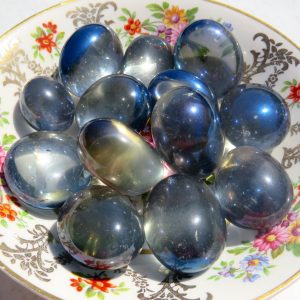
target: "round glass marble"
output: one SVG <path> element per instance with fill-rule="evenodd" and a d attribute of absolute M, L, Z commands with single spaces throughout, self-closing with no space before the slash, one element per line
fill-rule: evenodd
<path fill-rule="evenodd" d="M 221 104 L 220 111 L 220 119 L 224 133 L 231 143 L 236 146 L 253 146 L 265 150 L 270 150 L 280 144 L 287 134 L 290 126 L 290 113 L 287 105 L 282 97 L 275 91 L 265 86 L 257 84 L 243 84 L 236 87 L 225 96 Z"/>
<path fill-rule="evenodd" d="M 122 74 L 114 74 L 105 77 L 99 80 L 90 87 L 81 97 L 76 109 L 76 119 L 78 124 L 81 128 L 90 121 L 99 118 L 116 119 L 136 130 L 142 130 L 145 126 L 154 106 L 151 100 L 148 92 L 146 88 L 142 83 L 131 76 Z"/>
<path fill-rule="evenodd" d="M 59 68 L 59 77 L 64 86 L 74 95 L 79 97 L 95 82 L 99 79 L 107 75 L 115 73 L 121 70 L 123 59 L 123 52 L 121 42 L 115 33 L 109 28 L 100 24 L 91 24 L 83 26 L 73 33 L 64 46 L 60 55 Z"/>
<path fill-rule="evenodd" d="M 216 21 L 203 19 L 194 22 L 184 29 L 177 41 L 174 50 L 175 68 L 185 70 L 194 73 L 212 89 L 217 98 L 221 98 L 229 91 L 238 84 L 242 77 L 244 65 L 242 52 L 238 43 L 230 32 L 222 25 Z"/>
<path fill-rule="evenodd" d="M 141 218 L 131 203 L 128 197 L 122 195 L 108 187 L 102 186 L 90 186 L 89 188 L 77 194 L 63 205 L 58 218 L 57 227 L 60 240 L 65 249 L 78 261 L 92 268 L 108 270 L 118 269 L 127 266 L 130 262 L 140 251 L 144 243 L 144 232 Z"/>
<path fill-rule="evenodd" d="M 29 81 L 25 86 L 21 95 L 20 102 L 20 109 L 23 116 L 28 123 L 36 130 L 57 131 L 63 131 L 69 128 L 72 124 L 75 112 L 75 106 L 72 98 L 63 86 L 58 82 L 50 78 L 40 76 L 42 77 L 37 77 Z"/>
<path fill-rule="evenodd" d="M 75 193 L 87 187 L 90 181 L 90 176 L 81 163 L 78 153 L 77 144 L 76 140 L 64 134 L 40 131 L 32 133 L 22 138 L 13 145 L 7 153 L 4 165 L 4 172 L 7 184 L 16 197 L 31 206 L 44 209 L 52 209 L 60 206 Z"/>

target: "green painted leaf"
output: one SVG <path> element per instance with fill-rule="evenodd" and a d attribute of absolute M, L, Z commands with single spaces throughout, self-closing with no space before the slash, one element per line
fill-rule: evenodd
<path fill-rule="evenodd" d="M 111 293 L 117 296 L 121 294 L 116 290 L 111 290 Z"/>
<path fill-rule="evenodd" d="M 228 250 L 226 251 L 231 254 L 238 255 L 244 252 L 249 248 L 247 247 L 238 247 L 240 248 L 236 248 Z"/>
<path fill-rule="evenodd" d="M 134 20 L 136 16 L 136 12 L 133 12 L 131 17 L 132 17 Z"/>
<path fill-rule="evenodd" d="M 245 272 L 242 272 L 236 276 L 235 275 L 235 279 L 238 279 L 244 276 L 245 274 Z"/>
<path fill-rule="evenodd" d="M 247 241 L 241 241 L 241 243 L 245 246 L 252 246 L 252 243 L 250 241 L 246 240 Z"/>
<path fill-rule="evenodd" d="M 38 37 L 42 35 L 44 32 L 42 29 L 43 28 L 37 27 L 36 28 L 36 32 Z"/>
<path fill-rule="evenodd" d="M 13 135 L 4 134 L 3 138 L 2 139 L 2 145 L 11 145 L 16 139 L 17 138 Z"/>
<path fill-rule="evenodd" d="M 163 2 L 162 5 L 163 9 L 165 10 L 169 8 L 169 3 L 167 2 Z"/>
<path fill-rule="evenodd" d="M 123 21 L 127 21 L 127 18 L 125 16 L 121 16 L 117 18 L 119 19 L 117 20 Z"/>
<path fill-rule="evenodd" d="M 153 13 L 152 16 L 158 19 L 162 19 L 164 16 L 164 14 L 160 13 Z"/>
<path fill-rule="evenodd" d="M 44 57 L 43 56 L 40 52 L 38 55 L 41 60 L 44 61 Z"/>
<path fill-rule="evenodd" d="M 8 228 L 8 224 L 6 220 L 5 219 L 1 219 L 0 223 L 2 227 L 3 226 L 4 228 Z"/>
<path fill-rule="evenodd" d="M 1 121 L 5 124 L 9 124 L 9 123 L 8 119 L 7 119 L 3 117 L 2 116 Z"/>
<path fill-rule="evenodd" d="M 156 28 L 152 26 L 141 26 L 146 30 L 151 32 L 155 32 L 156 30 Z"/>
<path fill-rule="evenodd" d="M 226 263 L 228 262 L 222 261 L 221 260 L 220 265 L 223 267 L 227 267 L 228 264 Z"/>
<path fill-rule="evenodd" d="M 231 266 L 234 264 L 234 260 L 230 260 L 232 261 L 229 261 L 228 265 Z"/>
<path fill-rule="evenodd" d="M 100 292 L 99 293 L 98 291 L 97 296 L 99 300 L 104 300 L 105 298 L 104 294 Z"/>
<path fill-rule="evenodd" d="M 216 281 L 221 279 L 223 277 L 217 276 L 214 280 Z"/>
<path fill-rule="evenodd" d="M 96 294 L 96 290 L 95 292 L 92 288 L 88 288 L 86 291 L 85 296 L 88 298 L 94 297 Z"/>
<path fill-rule="evenodd" d="M 297 80 L 295 79 L 293 79 L 292 83 L 295 87 L 297 84 Z"/>
<path fill-rule="evenodd" d="M 195 16 L 196 12 L 197 14 L 198 8 L 194 7 L 196 8 L 191 9 L 186 11 L 186 16 L 187 18 L 190 22 L 194 20 Z"/>
<path fill-rule="evenodd" d="M 219 275 L 213 275 L 209 277 L 206 279 L 211 280 L 218 276 Z"/>
<path fill-rule="evenodd" d="M 146 6 L 150 11 L 161 11 L 163 12 L 164 10 L 160 5 L 156 4 L 150 4 Z"/>
<path fill-rule="evenodd" d="M 249 253 L 253 253 L 257 251 L 257 249 L 251 247 L 249 250 Z"/>
<path fill-rule="evenodd" d="M 300 244 L 293 244 L 293 249 L 292 250 L 294 255 L 298 257 L 300 257 Z"/>
<path fill-rule="evenodd" d="M 233 45 L 230 45 L 228 46 L 224 49 L 222 53 L 222 57 L 226 56 L 230 54 L 234 51 Z"/>
<path fill-rule="evenodd" d="M 63 39 L 65 35 L 65 32 L 61 32 L 57 34 L 59 35 L 56 36 L 56 41 L 59 41 Z"/>
<path fill-rule="evenodd" d="M 37 49 L 35 52 L 34 50 L 34 58 L 37 58 L 38 54 L 38 53 Z"/>
<path fill-rule="evenodd" d="M 9 112 L 2 112 L 2 116 L 6 116 L 9 115 Z"/>
<path fill-rule="evenodd" d="M 32 33 L 31 36 L 32 37 L 35 39 L 39 38 L 39 35 L 35 33 Z"/>
<path fill-rule="evenodd" d="M 281 91 L 281 92 L 285 92 L 288 88 L 289 90 L 289 86 L 286 86 L 282 88 Z"/>
<path fill-rule="evenodd" d="M 122 288 L 126 286 L 126 283 L 125 282 L 121 282 L 119 285 L 120 288 Z"/>
<path fill-rule="evenodd" d="M 293 211 L 297 211 L 300 210 L 300 202 L 299 202 L 293 207 Z"/>
<path fill-rule="evenodd" d="M 130 17 L 132 17 L 130 12 L 127 8 L 123 8 L 121 9 L 124 14 Z"/>
<path fill-rule="evenodd" d="M 116 289 L 115 290 L 115 291 L 120 292 L 125 292 L 129 291 L 129 288 L 118 288 Z"/>
<path fill-rule="evenodd" d="M 263 270 L 264 274 L 268 276 L 270 273 L 269 269 L 267 268 L 263 268 Z"/>
<path fill-rule="evenodd" d="M 218 267 L 214 267 L 211 269 L 216 270 L 221 270 L 223 268 Z"/>
<path fill-rule="evenodd" d="M 292 85 L 292 82 L 288 81 L 284 81 L 284 84 L 289 86 Z"/>
<path fill-rule="evenodd" d="M 271 265 L 267 266 L 267 268 L 274 268 L 276 266 L 274 265 Z"/>
<path fill-rule="evenodd" d="M 278 256 L 282 254 L 284 250 L 284 246 L 283 245 L 281 246 L 280 247 L 276 249 L 271 251 L 271 255 L 273 259 L 277 258 Z"/>
<path fill-rule="evenodd" d="M 27 228 L 26 227 L 26 225 L 22 223 L 18 222 L 17 225 L 18 228 L 21 229 Z"/>

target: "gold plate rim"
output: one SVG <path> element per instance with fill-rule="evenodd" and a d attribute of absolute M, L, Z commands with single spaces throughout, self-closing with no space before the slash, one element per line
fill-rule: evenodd
<path fill-rule="evenodd" d="M 33 292 L 37 295 L 47 297 L 47 299 L 60 300 L 62 299 L 49 293 L 44 290 L 39 288 L 10 269 L 0 261 L 0 269 L 11 278 L 19 284 Z M 262 24 L 278 34 L 296 48 L 300 51 L 300 46 L 283 33 L 272 26 L 268 23 L 240 9 L 216 0 L 204 0 L 202 1 L 211 3 L 227 8 L 250 18 Z M 36 17 L 56 8 L 69 4 L 73 2 L 77 2 L 79 0 L 65 0 L 61 2 L 56 4 L 55 4 L 32 15 L 17 24 L 2 34 L 0 36 L 0 42 L 7 37 L 12 33 L 31 20 Z M 287 287 L 293 282 L 300 277 L 300 269 L 290 277 L 277 286 L 266 292 L 260 296 L 255 298 L 255 300 L 264 300 L 282 291 Z M 146 252 L 141 254 L 151 254 L 146 251 Z"/>

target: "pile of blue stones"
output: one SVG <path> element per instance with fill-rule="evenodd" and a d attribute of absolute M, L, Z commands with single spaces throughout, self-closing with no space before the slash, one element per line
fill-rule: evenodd
<path fill-rule="evenodd" d="M 140 252 L 145 240 L 157 259 L 170 270 L 181 273 L 196 273 L 206 269 L 217 260 L 224 248 L 226 239 L 226 220 L 243 228 L 262 230 L 274 226 L 284 218 L 292 204 L 293 193 L 291 181 L 279 163 L 268 153 L 285 138 L 290 126 L 289 110 L 281 96 L 273 90 L 258 84 L 241 84 L 244 67 L 242 50 L 232 34 L 220 24 L 211 20 L 198 20 L 184 29 L 173 50 L 166 41 L 154 36 L 140 36 L 133 41 L 124 54 L 118 37 L 110 28 L 99 24 L 92 24 L 81 27 L 66 42 L 60 57 L 57 80 L 44 77 L 33 78 L 24 88 L 19 103 L 23 117 L 36 131 L 23 137 L 13 145 L 6 157 L 4 171 L 8 185 L 17 198 L 28 207 L 44 211 L 59 210 L 57 226 L 62 245 L 79 262 L 102 269 L 116 269 L 124 267 Z M 148 192 L 143 214 L 139 214 L 130 199 Z M 149 145 L 140 134 L 150 120 L 154 146 Z M 78 134 L 70 137 L 66 132 L 71 125 L 78 127 Z M 210 187 L 203 180 L 212 173 L 216 178 Z M 225 138 L 236 147 L 225 154 Z M 100 179 L 103 185 L 96 185 L 91 176 Z M 173 172 L 166 174 L 165 164 Z"/>

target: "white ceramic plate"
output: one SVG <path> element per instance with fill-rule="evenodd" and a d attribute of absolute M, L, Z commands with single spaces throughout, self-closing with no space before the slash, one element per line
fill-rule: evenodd
<path fill-rule="evenodd" d="M 38 75 L 51 75 L 56 68 L 60 50 L 66 40 L 76 28 L 88 23 L 102 22 L 112 26 L 118 33 L 125 47 L 135 37 L 141 33 L 154 34 L 160 29 L 163 37 L 163 28 L 172 28 L 170 39 L 174 41 L 181 30 L 194 19 L 207 18 L 217 20 L 230 29 L 241 45 L 246 63 L 245 82 L 255 82 L 265 84 L 282 94 L 290 108 L 292 125 L 287 137 L 281 145 L 273 151 L 272 155 L 281 162 L 293 181 L 295 189 L 295 202 L 291 212 L 283 222 L 264 235 L 257 237 L 257 233 L 230 226 L 227 246 L 221 257 L 211 269 L 199 276 L 187 277 L 169 274 L 146 249 L 124 272 L 114 273 L 95 271 L 83 267 L 70 259 L 58 242 L 55 232 L 55 221 L 42 219 L 27 213 L 17 202 L 5 185 L 5 181 L 1 178 L 0 229 L 0 264 L 4 270 L 26 286 L 50 299 L 139 299 L 143 300 L 158 299 L 178 299 L 182 300 L 201 299 L 263 299 L 279 291 L 300 276 L 300 130 L 300 83 L 299 68 L 300 49 L 286 38 L 266 25 L 243 13 L 213 2 L 196 0 L 184 1 L 180 0 L 162 1 L 112 1 L 102 2 L 91 0 L 77 0 L 58 5 L 31 18 L 3 36 L 0 40 L 0 158 L 1 173 L 5 154 L 13 142 L 28 131 L 15 109 L 21 90 L 27 81 Z"/>

